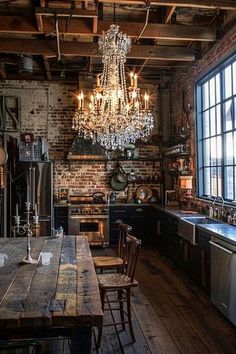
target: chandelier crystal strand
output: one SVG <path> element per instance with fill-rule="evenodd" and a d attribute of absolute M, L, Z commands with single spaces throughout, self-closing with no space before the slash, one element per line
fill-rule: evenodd
<path fill-rule="evenodd" d="M 149 98 L 147 93 L 144 94 L 142 102 L 140 91 L 138 87 L 138 79 L 137 74 L 130 72 L 130 85 L 127 89 L 125 69 L 126 55 L 131 47 L 131 39 L 125 34 L 119 31 L 119 26 L 115 25 L 111 25 L 109 30 L 98 40 L 99 48 L 102 53 L 103 73 L 97 76 L 96 87 L 90 96 L 89 110 L 85 112 L 84 105 L 84 96 L 82 90 L 78 96 L 78 106 L 73 121 L 73 128 L 78 132 L 79 136 L 86 138 L 91 138 L 93 143 L 98 142 L 107 149 L 123 149 L 126 144 L 133 143 L 138 139 L 142 139 L 150 135 L 153 127 L 153 117 L 150 111 L 148 102 Z"/>

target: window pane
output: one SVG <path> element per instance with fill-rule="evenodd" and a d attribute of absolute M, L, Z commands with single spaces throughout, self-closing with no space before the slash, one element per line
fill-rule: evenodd
<path fill-rule="evenodd" d="M 198 115 L 197 134 L 198 166 L 197 170 L 198 176 L 198 184 L 199 196 L 204 195 L 220 195 L 229 201 L 236 200 L 236 61 L 234 56 L 231 62 L 221 64 L 216 68 L 217 72 L 214 77 L 206 76 L 205 81 L 201 81 L 197 88 L 197 109 Z"/>
<path fill-rule="evenodd" d="M 216 103 L 219 103 L 221 99 L 220 98 L 220 74 L 217 74 L 215 78 L 216 88 Z"/>
<path fill-rule="evenodd" d="M 222 106 L 218 105 L 216 107 L 216 113 L 217 129 L 217 134 L 220 134 L 221 132 L 221 107 Z M 236 105 L 236 102 L 235 103 Z"/>
<path fill-rule="evenodd" d="M 224 91 L 224 98 L 227 98 L 231 96 L 232 94 L 232 74 L 231 65 L 229 65 L 224 71 L 223 79 Z"/>
<path fill-rule="evenodd" d="M 211 195 L 210 184 L 210 168 L 205 168 L 204 171 L 204 194 L 207 195 Z"/>
<path fill-rule="evenodd" d="M 217 170 L 214 166 L 211 170 L 211 195 L 216 196 L 218 195 L 217 186 Z"/>
<path fill-rule="evenodd" d="M 217 180 L 218 190 L 217 195 L 222 196 L 222 176 L 221 167 L 218 167 L 217 170 Z"/>
<path fill-rule="evenodd" d="M 207 111 L 203 113 L 203 137 L 208 137 L 210 136 L 209 121 L 209 111 Z"/>
<path fill-rule="evenodd" d="M 222 155 L 222 138 L 221 136 L 217 136 L 216 140 L 217 139 L 216 145 L 217 143 L 217 162 L 218 160 L 217 164 L 220 165 L 221 165 Z"/>
<path fill-rule="evenodd" d="M 210 112 L 210 134 L 211 136 L 216 134 L 216 122 L 215 107 L 211 109 Z"/>
<path fill-rule="evenodd" d="M 217 164 L 217 153 L 216 142 L 216 138 L 214 137 L 215 138 L 211 138 L 210 141 L 210 145 L 211 155 L 210 153 L 211 160 L 211 164 L 212 166 L 216 166 Z"/>
<path fill-rule="evenodd" d="M 210 106 L 216 105 L 215 104 L 216 100 L 215 93 L 215 77 L 213 77 L 210 81 Z"/>
<path fill-rule="evenodd" d="M 227 131 L 232 129 L 232 100 L 230 100 L 226 102 L 223 107 L 223 126 L 225 131 Z"/>
<path fill-rule="evenodd" d="M 236 128 L 236 97 L 234 100 L 234 128 Z"/>
<path fill-rule="evenodd" d="M 210 143 L 209 139 L 206 139 L 204 142 L 204 148 L 203 146 L 204 151 L 203 149 L 204 153 L 204 166 L 209 166 L 210 164 Z"/>
<path fill-rule="evenodd" d="M 234 201 L 236 201 L 236 166 L 234 169 Z"/>
<path fill-rule="evenodd" d="M 233 195 L 233 187 L 234 189 L 233 180 L 233 167 L 225 167 L 225 197 L 226 199 L 230 199 L 232 200 L 234 196 Z"/>
<path fill-rule="evenodd" d="M 233 64 L 233 93 L 235 96 L 236 92 L 236 60 Z"/>
<path fill-rule="evenodd" d="M 209 91 L 208 86 L 209 88 L 208 82 L 208 80 L 202 87 L 202 92 L 203 90 L 202 94 L 203 110 L 207 109 L 208 107 L 209 109 Z"/>
<path fill-rule="evenodd" d="M 234 135 L 233 147 L 234 151 L 234 163 L 236 166 L 236 132 L 235 130 Z"/>
<path fill-rule="evenodd" d="M 232 165 L 233 163 L 233 137 L 232 133 L 227 133 L 225 136 L 224 140 L 225 152 L 225 164 L 228 165 Z"/>

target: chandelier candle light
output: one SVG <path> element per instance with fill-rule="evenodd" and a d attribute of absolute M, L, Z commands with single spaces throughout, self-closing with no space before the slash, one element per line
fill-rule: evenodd
<path fill-rule="evenodd" d="M 149 96 L 146 91 L 142 96 L 138 85 L 138 75 L 130 71 L 130 85 L 127 89 L 126 82 L 124 65 L 126 61 L 126 55 L 131 47 L 131 39 L 125 34 L 119 31 L 119 26 L 115 25 L 111 25 L 109 30 L 99 39 L 99 49 L 102 53 L 103 70 L 102 74 L 97 76 L 96 87 L 90 96 L 90 102 L 87 111 L 84 106 L 85 98 L 82 89 L 78 95 L 78 105 L 73 120 L 73 129 L 77 131 L 79 135 L 87 139 L 92 139 L 93 144 L 97 142 L 107 149 L 123 149 L 126 144 L 134 143 L 138 139 L 143 139 L 150 135 L 153 127 L 153 117 L 149 109 Z"/>

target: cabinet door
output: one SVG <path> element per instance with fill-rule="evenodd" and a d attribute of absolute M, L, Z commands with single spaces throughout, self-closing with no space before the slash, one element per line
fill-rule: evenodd
<path fill-rule="evenodd" d="M 110 207 L 109 212 L 109 241 L 110 245 L 116 245 L 118 241 L 119 234 L 118 230 L 118 226 L 120 222 L 128 224 L 130 224 L 129 221 L 129 213 L 127 209 L 129 209 L 126 207 Z"/>
<path fill-rule="evenodd" d="M 149 207 L 145 207 L 147 208 L 146 215 L 146 225 L 148 234 L 146 237 L 148 241 L 148 243 L 154 246 L 157 246 L 158 242 L 158 239 L 160 231 L 159 211 L 153 207 L 151 206 Z"/>
<path fill-rule="evenodd" d="M 146 211 L 145 207 L 131 207 L 129 215 L 129 223 L 132 227 L 133 229 L 132 234 L 138 238 L 142 240 L 142 243 L 147 243 L 148 241 L 146 237 L 148 237 L 148 223 L 146 219 Z"/>
<path fill-rule="evenodd" d="M 193 280 L 197 282 L 199 286 L 200 286 L 208 293 L 210 293 L 210 243 L 209 245 L 210 236 L 206 233 L 202 231 L 197 229 L 196 233 L 198 245 L 191 245 L 190 251 L 190 255 L 189 274 Z"/>
<path fill-rule="evenodd" d="M 160 251 L 172 259 L 174 256 L 174 242 L 175 236 L 177 233 L 177 219 L 167 214 L 161 214 L 159 218 L 160 222 L 160 230 L 159 243 Z"/>

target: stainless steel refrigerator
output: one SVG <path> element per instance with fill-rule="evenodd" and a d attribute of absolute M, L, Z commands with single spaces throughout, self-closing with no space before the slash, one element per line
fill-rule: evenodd
<path fill-rule="evenodd" d="M 29 201 L 33 210 L 36 203 L 37 205 L 39 220 L 39 231 L 37 234 L 40 236 L 46 236 L 51 235 L 52 221 L 53 180 L 53 166 L 51 162 L 17 162 L 16 173 L 13 184 L 12 203 L 12 216 L 15 216 L 16 204 L 18 204 L 19 214 L 22 221 L 26 219 L 25 208 L 25 203 Z"/>

